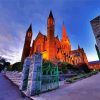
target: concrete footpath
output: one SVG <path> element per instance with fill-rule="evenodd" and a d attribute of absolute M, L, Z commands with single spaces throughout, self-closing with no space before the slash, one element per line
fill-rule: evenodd
<path fill-rule="evenodd" d="M 65 85 L 60 87 L 60 88 L 49 92 L 43 93 L 37 96 L 31 96 L 32 99 L 37 100 L 100 100 L 100 73 L 97 74 L 92 76 L 85 79 L 79 81 L 75 83 L 69 84 L 70 85 L 66 84 Z M 0 100 L 30 100 L 27 98 L 22 98 L 20 94 L 20 92 L 17 86 L 14 85 L 7 79 L 1 74 L 0 75 Z M 13 75 L 10 73 L 9 72 L 9 77 L 12 76 L 13 76 L 12 78 L 13 80 L 16 79 L 14 80 L 21 79 L 17 77 L 21 75 L 15 75 L 19 73 L 17 73 Z M 18 80 L 17 83 L 19 83 Z"/>
<path fill-rule="evenodd" d="M 100 100 L 100 73 L 96 74 L 98 75 L 94 75 L 90 77 L 79 81 L 70 85 L 66 86 L 64 86 L 54 91 L 48 92 L 50 93 L 45 93 L 40 95 L 41 98 L 45 98 L 45 100 Z"/>
<path fill-rule="evenodd" d="M 7 79 L 4 77 L 2 73 L 0 73 L 0 100 L 30 100 L 28 98 L 24 97 L 22 97 L 20 92 L 18 88 L 19 87 L 17 87 L 13 84 Z"/>

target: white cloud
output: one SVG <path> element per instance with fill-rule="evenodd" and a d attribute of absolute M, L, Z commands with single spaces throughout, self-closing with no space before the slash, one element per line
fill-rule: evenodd
<path fill-rule="evenodd" d="M 14 24 L 16 25 L 12 24 L 16 27 L 12 28 L 16 30 L 14 31 L 17 33 L 11 33 L 7 30 L 9 30 L 7 27 L 5 31 L 1 31 L 5 33 L 1 33 L 0 36 L 0 56 L 4 57 L 5 58 L 12 63 L 14 63 L 20 61 L 22 53 L 23 44 L 24 42 L 25 34 L 23 26 L 22 26 L 18 24 Z"/>
<path fill-rule="evenodd" d="M 97 55 L 92 53 L 93 54 L 87 54 L 88 61 L 94 61 L 98 60 L 98 56 Z"/>

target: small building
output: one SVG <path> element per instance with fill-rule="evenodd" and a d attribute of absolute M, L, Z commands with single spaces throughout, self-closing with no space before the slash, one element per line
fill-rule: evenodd
<path fill-rule="evenodd" d="M 91 61 L 93 62 L 89 62 L 89 65 L 90 69 L 100 69 L 100 61 Z"/>

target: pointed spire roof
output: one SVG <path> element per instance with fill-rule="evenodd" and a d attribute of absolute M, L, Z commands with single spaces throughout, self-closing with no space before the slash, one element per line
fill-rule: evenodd
<path fill-rule="evenodd" d="M 32 32 L 32 25 L 31 23 L 27 31 L 28 32 Z"/>
<path fill-rule="evenodd" d="M 80 49 L 80 45 L 78 43 L 78 49 Z"/>
<path fill-rule="evenodd" d="M 39 30 L 38 34 L 42 34 Z"/>
<path fill-rule="evenodd" d="M 68 38 L 66 31 L 66 28 L 63 21 L 62 30 L 62 38 Z"/>
<path fill-rule="evenodd" d="M 53 18 L 52 10 L 51 12 L 50 10 L 49 17 L 49 18 Z"/>

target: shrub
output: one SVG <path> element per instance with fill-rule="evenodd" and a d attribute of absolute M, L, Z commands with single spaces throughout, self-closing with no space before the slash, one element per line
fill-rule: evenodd
<path fill-rule="evenodd" d="M 13 64 L 12 67 L 12 71 L 22 71 L 23 66 L 22 62 L 17 62 Z"/>
<path fill-rule="evenodd" d="M 67 68 L 67 64 L 61 63 L 59 63 L 58 66 L 59 73 L 60 71 L 61 73 L 66 74 L 68 72 Z"/>
<path fill-rule="evenodd" d="M 6 59 L 2 58 L 0 58 L 0 71 L 4 70 L 6 66 L 7 70 L 10 70 L 10 62 L 7 62 Z"/>
<path fill-rule="evenodd" d="M 91 71 L 86 63 L 81 63 L 83 64 L 77 65 L 80 71 L 82 72 L 89 73 Z"/>
<path fill-rule="evenodd" d="M 78 80 L 89 77 L 98 73 L 100 71 L 91 71 L 93 72 L 81 74 L 77 76 L 73 77 L 69 79 L 66 79 L 67 84 L 68 83 L 72 83 Z"/>
<path fill-rule="evenodd" d="M 73 73 L 78 73 L 76 71 L 80 70 L 76 67 L 76 66 L 66 62 L 60 62 L 59 61 L 58 66 L 59 71 L 63 73 L 64 74 L 68 73 L 69 71 Z"/>

